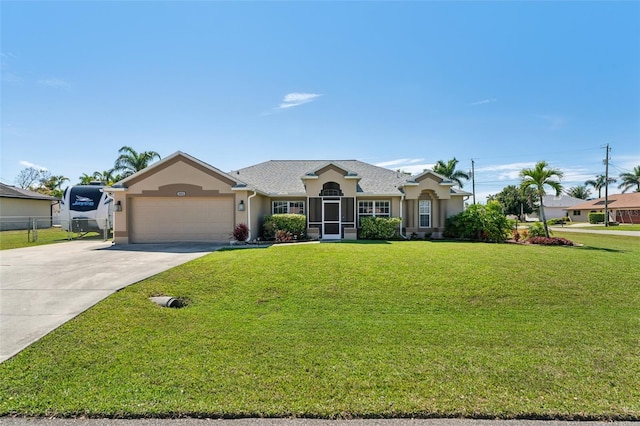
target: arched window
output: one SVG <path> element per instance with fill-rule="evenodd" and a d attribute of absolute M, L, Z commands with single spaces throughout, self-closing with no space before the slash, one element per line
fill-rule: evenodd
<path fill-rule="evenodd" d="M 328 182 L 323 185 L 323 186 L 322 190 L 319 195 L 322 196 L 343 196 L 343 192 L 341 191 L 340 186 L 338 183 L 334 182 Z"/>

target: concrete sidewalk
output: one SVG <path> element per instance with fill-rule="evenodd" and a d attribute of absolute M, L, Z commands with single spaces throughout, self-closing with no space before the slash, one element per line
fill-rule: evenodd
<path fill-rule="evenodd" d="M 4 361 L 34 342 L 116 291 L 151 276 L 209 253 L 221 247 L 220 245 L 204 244 L 170 244 L 114 245 L 110 242 L 80 240 L 69 242 L 0 251 L 0 362 Z"/>

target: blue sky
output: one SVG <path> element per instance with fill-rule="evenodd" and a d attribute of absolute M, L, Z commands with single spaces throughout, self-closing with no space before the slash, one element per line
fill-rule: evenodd
<path fill-rule="evenodd" d="M 69 177 L 74 184 L 82 174 L 111 169 L 119 148 L 127 144 L 138 150 L 156 150 L 164 157 L 180 149 L 226 172 L 272 159 L 354 159 L 417 173 L 439 161 L 457 157 L 461 170 L 468 170 L 475 159 L 477 201 L 509 184 L 518 184 L 518 171 L 542 159 L 565 172 L 564 186 L 575 186 L 604 172 L 605 143 L 611 144 L 611 174 L 616 175 L 640 164 L 640 2 L 473 2 L 144 2 L 1 2 L 1 150 L 0 179 L 12 185 L 21 169 L 30 165 Z"/>

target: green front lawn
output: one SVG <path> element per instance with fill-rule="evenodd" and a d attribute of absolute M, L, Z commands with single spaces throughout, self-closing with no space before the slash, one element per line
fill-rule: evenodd
<path fill-rule="evenodd" d="M 582 243 L 584 247 L 545 247 L 522 245 L 438 242 L 303 244 L 217 252 L 122 290 L 0 366 L 0 415 L 93 416 L 263 416 L 356 417 L 433 416 L 640 419 L 640 245 L 635 237 L 556 233 Z M 183 309 L 160 308 L 146 298 L 161 294 L 183 297 L 191 303 Z"/>
<path fill-rule="evenodd" d="M 640 231 L 640 224 L 618 224 L 620 225 L 610 226 L 607 227 L 603 225 L 591 226 L 583 226 L 584 229 L 591 230 L 598 230 L 621 231 Z M 578 225 L 569 225 L 576 228 L 581 227 Z"/>
<path fill-rule="evenodd" d="M 37 229 L 37 240 L 34 241 L 33 231 L 23 230 L 0 231 L 0 250 L 28 247 L 66 241 L 70 239 L 76 239 L 80 238 L 87 239 L 103 239 L 102 233 L 92 232 L 85 234 L 69 233 L 57 227 Z"/>

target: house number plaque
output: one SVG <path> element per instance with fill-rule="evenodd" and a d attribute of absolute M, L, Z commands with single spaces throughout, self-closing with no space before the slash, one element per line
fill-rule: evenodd
<path fill-rule="evenodd" d="M 178 191 L 180 192 L 177 192 L 177 196 L 179 197 L 183 197 L 186 196 L 186 192 L 182 191 Z"/>

